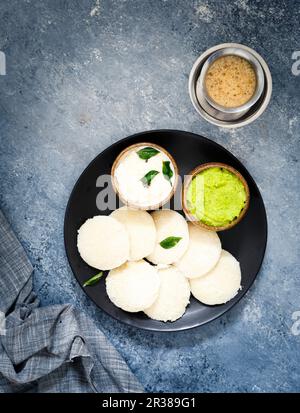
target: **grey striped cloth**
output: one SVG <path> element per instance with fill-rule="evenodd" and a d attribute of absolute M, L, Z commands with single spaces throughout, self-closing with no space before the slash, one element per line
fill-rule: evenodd
<path fill-rule="evenodd" d="M 15 236 L 1 211 L 0 212 L 0 392 L 142 392 L 142 388 L 122 358 L 101 332 L 95 326 L 91 320 L 80 311 L 70 305 L 57 305 L 49 307 L 39 307 L 39 301 L 32 290 L 32 275 L 33 269 L 20 243 Z"/>

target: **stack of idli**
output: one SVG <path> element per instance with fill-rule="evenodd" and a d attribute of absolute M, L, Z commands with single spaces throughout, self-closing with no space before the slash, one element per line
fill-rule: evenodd
<path fill-rule="evenodd" d="M 158 269 L 158 273 L 160 280 L 160 286 L 157 298 L 151 306 L 144 311 L 147 316 L 153 319 L 166 322 L 169 321 L 174 321 L 182 317 L 185 312 L 190 299 L 190 287 L 187 279 L 175 266 L 165 266 L 167 267 Z"/>
<path fill-rule="evenodd" d="M 190 289 L 188 280 L 182 272 L 172 264 L 179 260 L 187 250 L 189 243 L 189 232 L 187 223 L 180 213 L 170 210 L 162 210 L 156 211 L 151 214 L 142 210 L 136 210 L 123 207 L 112 212 L 110 216 L 96 216 L 86 221 L 79 229 L 77 242 L 78 250 L 83 260 L 92 267 L 102 270 L 109 270 L 106 280 L 106 288 L 108 296 L 115 305 L 125 311 L 132 312 L 144 311 L 148 316 L 156 320 L 167 321 L 174 321 L 183 315 L 189 302 L 190 294 Z M 167 240 L 167 245 L 162 243 Z M 160 268 L 161 264 L 165 268 Z M 171 244 L 168 243 L 171 238 Z"/>
<path fill-rule="evenodd" d="M 82 225 L 78 231 L 77 245 L 79 253 L 84 261 L 92 267 L 102 270 L 111 270 L 118 267 L 128 261 L 137 261 L 143 259 L 153 251 L 156 241 L 156 230 L 154 222 L 151 216 L 148 212 L 141 210 L 131 210 L 126 207 L 122 207 L 112 212 L 110 216 L 96 216 L 88 220 Z"/>
<path fill-rule="evenodd" d="M 207 230 L 190 222 L 188 223 L 189 233 L 189 245 L 184 255 L 174 264 L 189 280 L 192 294 L 196 299 L 205 304 L 210 305 L 224 304 L 233 298 L 238 292 L 241 287 L 241 272 L 239 262 L 228 252 L 222 249 L 220 240 L 216 232 Z"/>
<path fill-rule="evenodd" d="M 190 282 L 191 291 L 194 297 L 204 304 L 211 305 L 223 304 L 232 299 L 238 292 L 241 287 L 241 272 L 239 262 L 228 252 L 222 249 L 220 258 L 215 266 L 208 273 L 201 277 L 191 279 Z"/>
<path fill-rule="evenodd" d="M 201 302 L 208 305 L 222 304 L 233 298 L 239 292 L 241 281 L 241 275 L 239 263 L 232 255 L 222 249 L 220 240 L 216 232 L 206 230 L 191 223 L 187 223 L 181 214 L 175 211 L 167 209 L 159 210 L 149 213 L 143 210 L 136 210 L 123 207 L 112 212 L 110 216 L 96 216 L 86 221 L 79 229 L 77 242 L 78 250 L 83 260 L 89 265 L 100 270 L 109 270 L 106 280 L 106 288 L 108 296 L 115 306 L 129 312 L 137 312 L 142 311 L 150 318 L 161 321 L 174 321 L 181 317 L 185 312 L 190 300 L 190 293 Z"/>

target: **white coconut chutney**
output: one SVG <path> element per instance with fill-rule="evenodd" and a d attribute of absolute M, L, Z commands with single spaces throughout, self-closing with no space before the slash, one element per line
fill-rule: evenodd
<path fill-rule="evenodd" d="M 123 201 L 129 205 L 139 207 L 145 209 L 156 206 L 166 201 L 173 189 L 175 182 L 175 169 L 171 160 L 166 153 L 159 151 L 157 154 L 146 160 L 139 157 L 138 152 L 145 147 L 138 147 L 128 151 L 122 156 L 114 171 L 114 178 L 119 194 Z M 172 174 L 169 180 L 163 172 L 163 163 L 168 161 Z M 152 178 L 149 186 L 143 179 L 150 171 L 157 171 L 156 175 Z"/>

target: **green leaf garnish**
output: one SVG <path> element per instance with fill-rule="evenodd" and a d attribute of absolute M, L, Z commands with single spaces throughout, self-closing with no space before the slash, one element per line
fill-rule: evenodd
<path fill-rule="evenodd" d="M 141 179 L 142 183 L 146 186 L 150 186 L 151 183 L 154 177 L 158 174 L 159 174 L 159 172 L 155 170 L 152 170 L 150 171 Z"/>
<path fill-rule="evenodd" d="M 166 238 L 160 242 L 160 246 L 165 249 L 169 249 L 175 246 L 182 238 L 183 237 L 179 237 L 171 236 Z"/>
<path fill-rule="evenodd" d="M 158 154 L 159 152 L 158 150 L 152 147 L 147 147 L 140 149 L 137 153 L 140 158 L 147 161 L 152 157 Z"/>
<path fill-rule="evenodd" d="M 173 175 L 173 172 L 170 166 L 170 161 L 163 161 L 162 172 L 164 176 L 170 183 L 172 185 L 171 179 Z"/>
<path fill-rule="evenodd" d="M 90 286 L 91 286 L 97 283 L 103 275 L 103 272 L 102 271 L 97 274 L 93 276 L 86 281 L 84 282 L 83 287 Z"/>

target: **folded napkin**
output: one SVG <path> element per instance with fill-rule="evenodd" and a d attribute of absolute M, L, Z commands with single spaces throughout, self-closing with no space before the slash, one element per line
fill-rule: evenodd
<path fill-rule="evenodd" d="M 33 269 L 22 246 L 15 236 L 1 211 L 0 212 L 0 392 L 143 392 L 142 388 L 124 361 L 115 349 L 89 318 L 71 305 L 56 305 L 48 307 L 39 307 L 39 301 L 32 289 L 32 277 Z"/>

